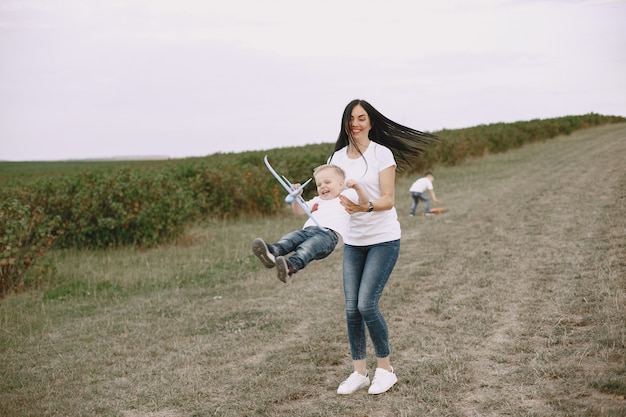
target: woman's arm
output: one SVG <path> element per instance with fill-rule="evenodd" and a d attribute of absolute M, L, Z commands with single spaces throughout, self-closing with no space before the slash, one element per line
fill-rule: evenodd
<path fill-rule="evenodd" d="M 381 189 L 381 197 L 378 199 L 372 202 L 375 211 L 389 210 L 394 207 L 395 193 L 395 166 L 390 166 L 379 173 L 379 181 Z M 359 201 L 359 204 L 355 204 L 351 200 L 344 196 L 340 196 L 341 201 L 348 213 L 363 212 L 369 211 L 369 201 L 363 204 Z"/>
<path fill-rule="evenodd" d="M 381 197 L 375 201 L 371 202 L 374 204 L 374 211 L 389 210 L 394 207 L 395 197 L 395 182 L 396 166 L 391 166 L 379 172 L 379 179 L 381 191 Z"/>

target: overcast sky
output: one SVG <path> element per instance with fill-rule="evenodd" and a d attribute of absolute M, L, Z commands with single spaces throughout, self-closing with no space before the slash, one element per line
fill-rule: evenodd
<path fill-rule="evenodd" d="M 218 152 L 237 152 L 335 141 L 339 132 L 341 112 L 353 98 L 364 98 L 389 118 L 420 130 L 432 131 L 503 122 L 595 113 L 626 116 L 626 1 L 474 0 L 308 0 L 0 0 L 0 160 L 55 160 L 133 156 L 202 156 Z"/>

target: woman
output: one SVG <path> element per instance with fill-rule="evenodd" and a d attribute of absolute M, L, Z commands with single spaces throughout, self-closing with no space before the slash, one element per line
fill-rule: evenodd
<path fill-rule="evenodd" d="M 399 256 L 401 230 L 394 205 L 395 177 L 396 170 L 405 168 L 422 153 L 426 145 L 437 139 L 435 136 L 402 126 L 386 118 L 364 100 L 354 100 L 348 104 L 343 113 L 341 129 L 330 163 L 343 167 L 347 177 L 356 181 L 363 187 L 372 200 L 360 206 L 345 198 L 340 199 L 346 210 L 350 215 L 350 228 L 344 239 L 343 280 L 348 334 L 354 371 L 338 388 L 337 394 L 349 394 L 369 386 L 368 394 L 379 394 L 388 391 L 397 381 L 397 377 L 390 363 L 390 351 L 387 325 L 378 307 L 380 297 Z M 366 325 L 369 332 L 377 359 L 377 367 L 371 385 L 366 366 Z"/>

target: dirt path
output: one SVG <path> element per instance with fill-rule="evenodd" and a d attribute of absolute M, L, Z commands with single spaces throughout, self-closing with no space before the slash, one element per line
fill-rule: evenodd
<path fill-rule="evenodd" d="M 597 131 L 597 141 L 584 135 L 557 139 L 553 142 L 530 146 L 510 154 L 489 157 L 497 161 L 488 172 L 480 172 L 484 165 L 477 163 L 459 168 L 459 178 L 454 170 L 436 180 L 437 193 L 451 209 L 449 213 L 433 218 L 403 219 L 403 261 L 400 270 L 415 277 L 415 289 L 419 294 L 412 307 L 398 308 L 401 314 L 415 318 L 420 325 L 416 330 L 427 335 L 434 343 L 426 347 L 424 362 L 445 350 L 449 361 L 460 361 L 454 383 L 463 385 L 454 407 L 463 415 L 508 415 L 517 412 L 535 415 L 556 415 L 555 403 L 563 403 L 563 409 L 573 411 L 586 401 L 620 408 L 619 400 L 601 394 L 589 387 L 572 386 L 573 380 L 599 378 L 606 368 L 617 365 L 589 347 L 590 328 L 601 325 L 584 293 L 592 281 L 602 283 L 602 269 L 609 264 L 620 267 L 614 274 L 624 274 L 625 239 L 624 204 L 626 197 L 626 145 L 614 126 Z M 599 245 L 612 245 L 618 251 L 613 259 L 605 259 Z M 424 349 L 418 349 L 402 360 L 418 360 Z M 397 284 L 400 292 L 409 291 L 408 285 Z M 611 233 L 614 242 L 605 241 Z M 578 348 L 577 341 L 588 342 Z M 435 332 L 433 326 L 447 331 Z"/>

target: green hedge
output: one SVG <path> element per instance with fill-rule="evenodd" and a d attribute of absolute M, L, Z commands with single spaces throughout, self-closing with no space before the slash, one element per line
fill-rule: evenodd
<path fill-rule="evenodd" d="M 604 116 L 597 114 L 592 113 L 581 116 L 568 116 L 543 120 L 539 119 L 509 123 L 498 123 L 453 130 L 443 130 L 434 133 L 445 140 L 435 144 L 427 150 L 422 160 L 422 165 L 414 168 L 411 172 L 420 172 L 425 166 L 444 165 L 456 165 L 462 163 L 469 158 L 480 157 L 488 153 L 495 153 L 504 152 L 533 142 L 542 141 L 562 135 L 568 135 L 577 130 L 612 123 L 620 123 L 626 121 L 626 118 L 618 116 Z"/>
<path fill-rule="evenodd" d="M 47 216 L 41 206 L 34 207 L 23 203 L 18 200 L 0 201 L 0 226 L 3 230 L 0 234 L 0 297 L 9 291 L 18 290 L 23 286 L 24 275 L 33 267 L 37 265 L 39 278 L 43 278 L 46 271 L 46 265 L 41 263 L 44 254 L 52 245 L 55 240 L 52 230 L 60 219 Z"/>

